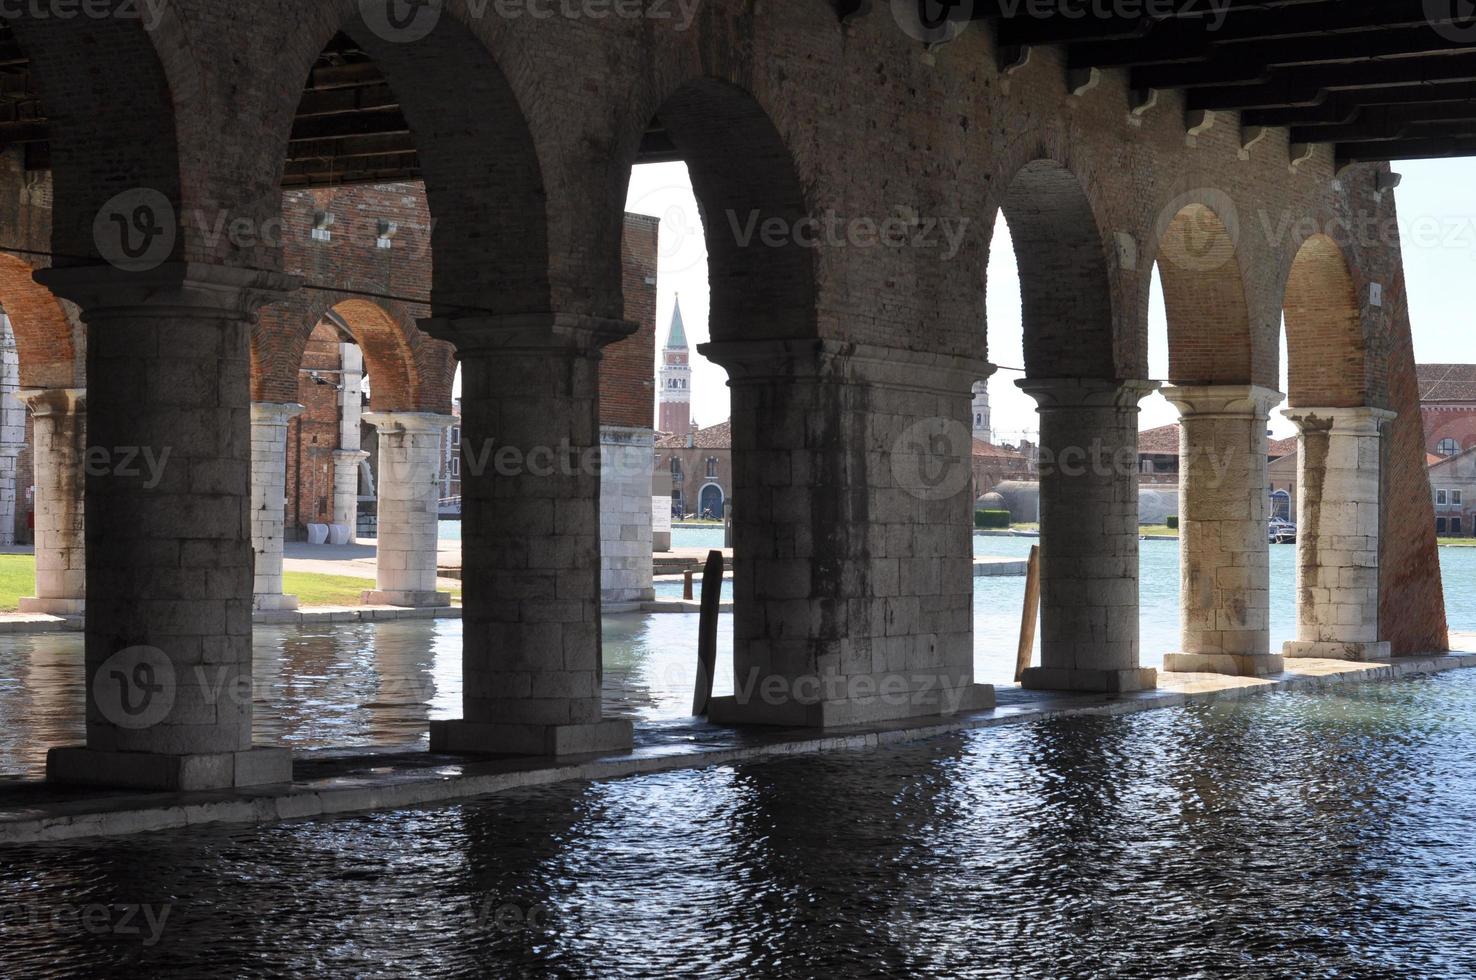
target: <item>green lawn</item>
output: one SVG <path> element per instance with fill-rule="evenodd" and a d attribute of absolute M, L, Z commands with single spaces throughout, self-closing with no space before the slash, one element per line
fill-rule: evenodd
<path fill-rule="evenodd" d="M 283 575 L 285 593 L 298 595 L 301 607 L 332 605 L 357 605 L 362 592 L 375 586 L 372 580 L 359 577 L 287 572 Z M 35 595 L 35 564 L 33 555 L 0 555 L 0 612 L 13 612 L 18 609 L 20 597 Z M 459 586 L 452 590 L 453 601 L 460 602 L 461 590 Z"/>
<path fill-rule="evenodd" d="M 18 610 L 20 597 L 35 595 L 35 564 L 33 555 L 0 555 L 0 612 L 12 612 Z"/>
<path fill-rule="evenodd" d="M 351 606 L 359 604 L 362 592 L 374 588 L 374 580 L 358 577 L 295 572 L 284 572 L 283 593 L 298 596 L 300 607 L 327 606 Z M 453 602 L 461 602 L 461 589 L 459 585 L 451 590 Z"/>

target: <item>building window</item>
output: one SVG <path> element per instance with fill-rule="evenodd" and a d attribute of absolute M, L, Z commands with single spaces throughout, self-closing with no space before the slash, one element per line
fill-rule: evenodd
<path fill-rule="evenodd" d="M 459 476 L 460 463 L 461 461 L 459 456 L 452 456 L 448 461 L 448 472 L 450 476 L 454 478 Z"/>
<path fill-rule="evenodd" d="M 1458 442 L 1453 438 L 1448 437 L 1439 441 L 1437 448 L 1437 454 L 1443 456 L 1452 456 L 1458 453 L 1460 450 Z"/>
<path fill-rule="evenodd" d="M 708 478 L 716 478 L 718 474 L 718 459 L 715 457 L 708 457 L 707 464 L 706 474 Z"/>
<path fill-rule="evenodd" d="M 1451 535 L 1460 536 L 1462 532 L 1463 519 L 1459 516 L 1454 516 L 1449 519 L 1448 526 L 1448 530 Z"/>
<path fill-rule="evenodd" d="M 1436 490 L 1436 503 L 1439 505 L 1443 505 L 1447 503 L 1447 493 L 1445 489 Z"/>
<path fill-rule="evenodd" d="M 1446 529 L 1446 519 L 1442 517 L 1436 519 L 1436 526 L 1437 534 L 1443 534 Z"/>
<path fill-rule="evenodd" d="M 1462 490 L 1451 490 L 1451 501 L 1453 505 L 1460 505 L 1462 502 Z"/>
<path fill-rule="evenodd" d="M 680 458 L 674 457 L 671 460 L 671 471 L 673 482 L 682 482 L 683 476 Z"/>

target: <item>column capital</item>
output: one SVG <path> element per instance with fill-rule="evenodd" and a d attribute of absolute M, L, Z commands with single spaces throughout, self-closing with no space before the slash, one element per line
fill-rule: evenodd
<path fill-rule="evenodd" d="M 518 353 L 563 351 L 567 353 L 597 356 L 603 347 L 632 335 L 640 326 L 632 321 L 566 313 L 540 312 L 522 314 L 473 316 L 444 316 L 419 319 L 418 326 L 429 336 L 455 344 L 459 354 L 478 353 Z"/>
<path fill-rule="evenodd" d="M 184 316 L 239 320 L 250 319 L 261 307 L 279 300 L 302 285 L 302 278 L 270 270 L 233 267 L 193 262 L 174 262 L 143 272 L 130 272 L 106 264 L 45 268 L 33 273 L 34 280 L 81 307 L 85 318 L 98 319 L 143 315 Z"/>
<path fill-rule="evenodd" d="M 363 450 L 352 450 L 341 449 L 333 451 L 333 457 L 336 464 L 352 464 L 357 465 L 358 462 L 369 458 L 370 453 Z"/>
<path fill-rule="evenodd" d="M 1347 407 L 1290 408 L 1283 411 L 1283 416 L 1296 425 L 1302 435 L 1314 432 L 1354 435 L 1378 435 L 1382 425 L 1395 419 L 1398 414 L 1389 410 L 1365 406 Z"/>
<path fill-rule="evenodd" d="M 86 396 L 86 388 L 26 388 L 15 391 L 15 397 L 26 405 L 33 415 L 41 417 L 85 412 Z"/>
<path fill-rule="evenodd" d="M 1158 382 L 1139 380 L 1118 380 L 1083 378 L 1025 378 L 1015 382 L 1016 386 L 1037 401 L 1039 411 L 1090 409 L 1136 409 L 1139 401 L 1159 388 Z"/>
<path fill-rule="evenodd" d="M 253 424 L 269 424 L 286 425 L 289 420 L 305 412 L 305 408 L 302 404 L 292 403 L 251 402 L 251 419 Z"/>
<path fill-rule="evenodd" d="M 370 423 L 382 432 L 441 432 L 456 423 L 455 416 L 434 413 L 393 411 L 391 412 L 369 412 L 362 416 L 363 421 Z"/>
<path fill-rule="evenodd" d="M 698 353 L 723 367 L 729 374 L 731 383 L 757 383 L 803 379 L 841 383 L 867 383 L 899 388 L 972 395 L 973 385 L 994 375 L 997 366 L 979 358 L 819 339 L 764 340 L 711 342 L 697 346 Z"/>
<path fill-rule="evenodd" d="M 1178 409 L 1183 418 L 1240 418 L 1269 419 L 1270 411 L 1285 398 L 1283 393 L 1271 388 L 1255 385 L 1172 385 L 1161 388 L 1162 395 Z"/>

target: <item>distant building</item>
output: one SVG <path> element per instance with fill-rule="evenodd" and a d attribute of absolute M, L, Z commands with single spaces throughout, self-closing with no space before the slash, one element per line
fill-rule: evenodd
<path fill-rule="evenodd" d="M 1428 468 L 1434 506 L 1436 531 L 1439 536 L 1455 537 L 1476 535 L 1476 446 L 1438 459 Z"/>
<path fill-rule="evenodd" d="M 1018 449 L 1006 446 L 996 446 L 979 437 L 977 433 L 973 441 L 972 460 L 973 496 L 976 501 L 1002 483 L 1013 481 L 1031 481 L 1037 479 L 1036 457 L 1033 446 L 1026 442 Z M 985 406 L 987 425 L 987 396 Z"/>
<path fill-rule="evenodd" d="M 1426 452 L 1442 458 L 1453 456 L 1476 445 L 1476 364 L 1420 364 L 1417 370 Z"/>
<path fill-rule="evenodd" d="M 1177 485 L 1179 481 L 1180 455 L 1180 426 L 1176 423 L 1139 432 L 1138 442 L 1140 485 Z M 1268 441 L 1268 460 L 1273 462 L 1290 455 L 1292 459 L 1291 478 L 1294 488 L 1297 441 L 1295 437 Z"/>
<path fill-rule="evenodd" d="M 732 459 L 731 424 L 726 421 L 705 429 L 690 429 L 684 434 L 668 434 L 659 438 L 656 444 L 656 467 L 670 471 L 672 483 L 672 516 L 721 519 L 725 516 L 732 489 Z"/>
<path fill-rule="evenodd" d="M 991 412 L 987 381 L 978 381 L 973 384 L 972 389 L 973 396 L 972 411 L 972 428 L 974 439 L 989 443 L 991 439 Z"/>

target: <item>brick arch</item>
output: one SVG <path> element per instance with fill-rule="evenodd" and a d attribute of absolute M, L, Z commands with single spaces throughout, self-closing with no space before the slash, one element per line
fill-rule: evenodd
<path fill-rule="evenodd" d="M 119 193 L 141 189 L 158 193 L 171 204 L 176 216 L 173 257 L 187 256 L 192 246 L 178 219 L 187 209 L 186 201 L 197 188 L 187 187 L 182 179 L 176 117 L 193 74 L 185 41 L 171 2 L 153 6 L 149 16 L 160 18 L 148 28 L 140 16 L 19 17 L 7 21 L 30 62 L 49 125 L 53 193 L 52 246 L 58 266 L 103 260 L 94 236 L 94 220 L 106 202 Z M 120 8 L 124 0 L 111 0 Z"/>
<path fill-rule="evenodd" d="M 1026 370 L 1031 377 L 1115 378 L 1113 299 L 1105 246 L 1092 205 L 1076 175 L 1055 160 L 1037 159 L 1023 165 L 1012 177 L 999 208 L 1009 226 L 1019 269 Z"/>
<path fill-rule="evenodd" d="M 265 308 L 253 329 L 251 349 L 253 401 L 288 403 L 298 400 L 299 373 L 307 343 L 314 329 L 332 312 L 342 319 L 363 353 L 366 373 L 372 379 L 375 410 L 450 412 L 450 378 L 446 374 L 451 359 L 447 346 L 433 341 L 418 330 L 410 310 L 393 301 L 379 302 L 357 297 L 345 298 L 329 294 L 310 302 L 290 301 Z"/>
<path fill-rule="evenodd" d="M 550 308 L 549 259 L 546 196 L 542 170 L 523 108 L 491 50 L 468 26 L 482 6 L 448 2 L 428 34 L 411 42 L 386 40 L 364 23 L 358 0 L 329 0 L 293 19 L 291 35 L 280 38 L 285 49 L 277 60 L 281 73 L 305 80 L 316 57 L 336 33 L 343 32 L 370 55 L 393 91 L 415 140 L 432 226 L 434 316 L 452 316 L 468 312 L 507 314 L 545 311 Z M 265 117 L 275 176 L 281 178 L 296 102 L 281 99 Z"/>
<path fill-rule="evenodd" d="M 1190 201 L 1171 214 L 1157 235 L 1156 256 L 1168 324 L 1169 380 L 1177 384 L 1252 384 L 1255 371 L 1251 323 L 1244 277 L 1237 248 L 1237 234 L 1211 205 Z"/>
<path fill-rule="evenodd" d="M 710 293 L 709 333 L 714 341 L 817 337 L 816 282 L 817 248 L 801 244 L 794 233 L 798 229 L 808 240 L 815 227 L 802 224 L 810 215 L 793 157 L 770 116 L 750 92 L 731 82 L 709 77 L 686 80 L 667 95 L 657 113 L 686 163 L 701 214 L 708 254 Z M 767 222 L 784 230 L 778 245 L 766 244 L 762 233 Z"/>
<path fill-rule="evenodd" d="M 10 318 L 18 355 L 20 385 L 27 388 L 80 387 L 85 383 L 73 323 L 53 294 L 32 278 L 33 268 L 27 263 L 13 256 L 0 253 L 0 303 Z"/>
<path fill-rule="evenodd" d="M 1301 246 L 1291 266 L 1285 290 L 1284 310 L 1288 357 L 1288 404 L 1293 407 L 1352 407 L 1366 404 L 1366 339 L 1363 331 L 1360 305 L 1353 277 L 1341 247 L 1329 236 L 1321 234 L 1310 236 Z"/>

